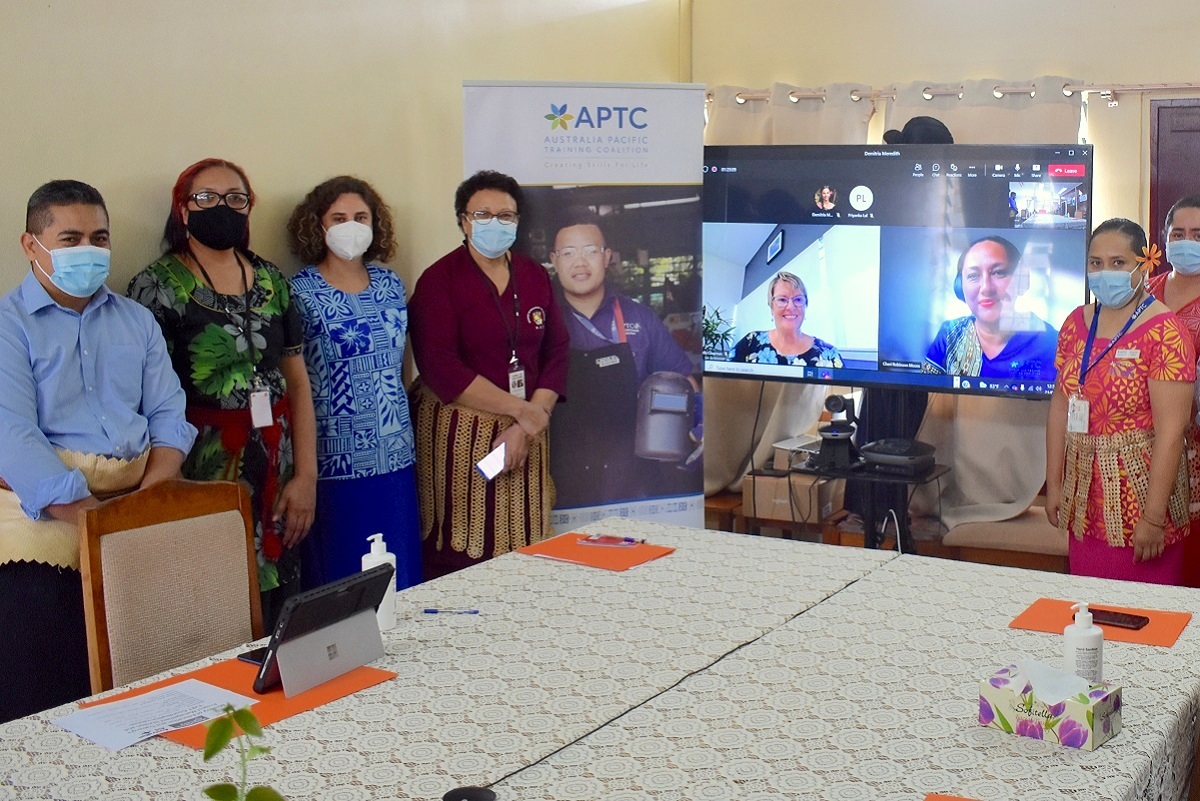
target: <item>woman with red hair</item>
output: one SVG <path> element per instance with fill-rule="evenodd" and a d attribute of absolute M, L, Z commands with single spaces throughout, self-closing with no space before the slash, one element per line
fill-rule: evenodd
<path fill-rule="evenodd" d="M 306 535 L 313 521 L 316 489 L 315 419 L 309 379 L 301 351 L 303 343 L 300 316 L 291 301 L 288 283 L 277 267 L 249 250 L 249 215 L 256 200 L 245 172 L 234 163 L 207 158 L 185 169 L 176 182 L 164 235 L 168 252 L 132 279 L 127 294 L 151 309 L 163 330 L 177 372 L 187 395 L 187 416 L 200 433 L 184 465 L 184 477 L 200 480 L 243 480 L 251 489 L 264 624 L 270 630 L 284 600 L 299 588 L 299 557 L 295 547 Z"/>

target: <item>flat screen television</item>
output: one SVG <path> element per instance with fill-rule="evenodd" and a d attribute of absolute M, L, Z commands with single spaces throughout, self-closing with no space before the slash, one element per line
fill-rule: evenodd
<path fill-rule="evenodd" d="M 1039 398 L 1049 398 L 1055 384 L 1054 345 L 1063 320 L 1086 299 L 1086 239 L 1091 228 L 1091 145 L 767 146 L 709 146 L 705 148 L 703 240 L 704 372 L 708 375 Z"/>

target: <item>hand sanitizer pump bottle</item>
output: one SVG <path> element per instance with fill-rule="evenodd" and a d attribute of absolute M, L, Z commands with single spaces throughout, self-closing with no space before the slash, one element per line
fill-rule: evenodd
<path fill-rule="evenodd" d="M 377 533 L 367 538 L 371 545 L 369 552 L 363 555 L 361 562 L 362 569 L 366 570 L 384 563 L 389 563 L 395 568 L 397 561 L 395 554 L 387 552 L 382 533 Z M 395 573 L 377 610 L 377 619 L 380 631 L 391 630 L 396 624 L 396 600 Z"/>
<path fill-rule="evenodd" d="M 1093 625 L 1093 617 L 1086 602 L 1081 602 L 1071 606 L 1076 612 L 1073 624 L 1069 624 L 1064 631 L 1064 660 L 1063 669 L 1067 672 L 1076 674 L 1094 684 L 1102 682 L 1103 666 L 1103 631 L 1100 627 Z"/>

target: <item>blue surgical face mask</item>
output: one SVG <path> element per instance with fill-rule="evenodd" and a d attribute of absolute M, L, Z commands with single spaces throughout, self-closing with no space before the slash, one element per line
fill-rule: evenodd
<path fill-rule="evenodd" d="M 475 220 L 471 223 L 470 241 L 477 251 L 487 258 L 497 258 L 504 254 L 515 242 L 518 226 L 517 222 L 505 223 L 496 218 L 486 222 Z"/>
<path fill-rule="evenodd" d="M 109 274 L 111 253 L 108 249 L 90 245 L 83 245 L 49 250 L 34 236 L 35 242 L 50 255 L 53 274 L 48 274 L 36 259 L 35 263 L 39 270 L 50 280 L 53 285 L 68 295 L 78 298 L 89 298 L 103 285 Z"/>
<path fill-rule="evenodd" d="M 1200 274 L 1200 242 L 1189 240 L 1176 240 L 1167 242 L 1166 249 L 1166 258 L 1176 272 L 1185 275 L 1191 275 Z"/>
<path fill-rule="evenodd" d="M 1130 271 L 1110 270 L 1103 270 L 1087 273 L 1088 288 L 1102 306 L 1113 308 L 1121 308 L 1130 302 L 1136 293 L 1136 287 L 1131 283 L 1130 279 L 1133 274 L 1142 270 L 1140 264 Z"/>

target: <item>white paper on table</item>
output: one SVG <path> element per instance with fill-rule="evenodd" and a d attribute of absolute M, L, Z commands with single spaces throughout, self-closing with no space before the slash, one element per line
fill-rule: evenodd
<path fill-rule="evenodd" d="M 478 462 L 476 466 L 485 479 L 490 481 L 502 472 L 505 464 L 506 443 L 502 443 L 494 449 Z"/>
<path fill-rule="evenodd" d="M 179 683 L 151 691 L 135 697 L 106 703 L 80 710 L 56 721 L 57 725 L 97 744 L 117 750 L 161 733 L 205 722 L 221 715 L 226 704 L 238 708 L 254 704 L 258 700 L 192 678 Z"/>

